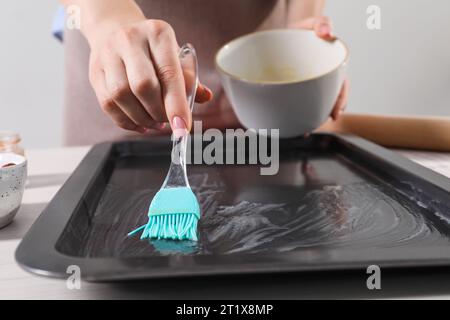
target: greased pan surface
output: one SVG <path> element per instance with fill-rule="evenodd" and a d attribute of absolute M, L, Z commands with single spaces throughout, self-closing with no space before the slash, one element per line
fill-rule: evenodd
<path fill-rule="evenodd" d="M 199 223 L 200 242 L 142 241 L 137 237 L 127 237 L 127 232 L 146 222 L 148 205 L 164 179 L 170 159 L 170 140 L 159 139 L 102 144 L 94 147 L 44 211 L 21 243 L 16 253 L 16 259 L 27 271 L 50 276 L 65 277 L 68 265 L 79 265 L 85 280 L 104 281 L 166 277 L 247 273 L 356 269 L 375 264 L 386 267 L 446 266 L 450 264 L 450 180 L 383 148 L 358 138 L 323 134 L 304 139 L 281 140 L 279 172 L 272 176 L 261 176 L 259 165 L 188 165 L 190 183 L 201 204 L 202 217 Z"/>

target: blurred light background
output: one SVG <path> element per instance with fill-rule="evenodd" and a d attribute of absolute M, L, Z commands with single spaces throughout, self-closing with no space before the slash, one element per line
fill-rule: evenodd
<path fill-rule="evenodd" d="M 327 0 L 326 14 L 332 17 L 337 35 L 347 43 L 351 49 L 349 75 L 351 82 L 351 93 L 348 111 L 353 112 L 404 115 L 450 115 L 450 1 L 446 0 L 344 0 Z M 2 1 L 0 13 L 0 37 L 2 42 L 0 53 L 0 130 L 11 130 L 21 133 L 25 148 L 41 148 L 61 146 L 63 87 L 63 47 L 51 36 L 50 29 L 53 15 L 58 4 L 57 0 L 23 0 L 19 1 Z M 381 9 L 381 30 L 371 31 L 366 26 L 367 15 L 366 10 L 369 5 L 378 5 Z"/>

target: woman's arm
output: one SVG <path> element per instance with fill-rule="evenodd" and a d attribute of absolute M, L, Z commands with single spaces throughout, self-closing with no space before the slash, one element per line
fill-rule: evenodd
<path fill-rule="evenodd" d="M 108 29 L 108 32 L 111 32 L 113 28 L 118 28 L 122 25 L 125 25 L 133 21 L 137 22 L 146 18 L 145 17 L 141 10 L 137 5 L 134 0 L 59 0 L 66 7 L 73 5 L 80 7 L 80 17 L 81 21 L 80 26 L 83 34 L 92 47 L 92 42 L 95 41 L 96 35 L 101 33 Z"/>
<path fill-rule="evenodd" d="M 175 32 L 167 22 L 161 20 L 147 19 L 133 0 L 60 0 L 65 6 L 76 5 L 80 8 L 80 27 L 90 46 L 89 79 L 102 109 L 120 128 L 145 133 L 152 129 L 162 129 L 164 122 L 169 122 L 173 130 L 180 129 L 175 132 L 191 130 L 191 113 L 187 104 L 183 71 L 178 58 L 179 46 L 176 39 Z M 200 83 L 196 97 L 196 102 L 206 102 L 212 98 L 212 92 Z"/>

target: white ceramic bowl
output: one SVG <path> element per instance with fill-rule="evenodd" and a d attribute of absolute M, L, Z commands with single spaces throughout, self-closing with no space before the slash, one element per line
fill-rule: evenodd
<path fill-rule="evenodd" d="M 223 87 L 240 122 L 247 128 L 260 129 L 280 129 L 280 136 L 288 138 L 298 136 L 314 130 L 326 121 L 338 96 L 345 77 L 345 71 L 348 58 L 348 50 L 345 44 L 339 40 L 328 42 L 320 39 L 311 31 L 291 29 L 281 29 L 258 32 L 243 36 L 226 44 L 217 52 L 215 60 L 216 67 L 221 76 Z"/>
<path fill-rule="evenodd" d="M 1 228 L 9 224 L 15 216 L 20 206 L 22 200 L 27 174 L 27 160 L 22 156 L 10 153 L 0 153 L 0 229 Z M 13 166 L 2 168 L 1 167 L 8 163 L 15 163 L 15 165 Z"/>

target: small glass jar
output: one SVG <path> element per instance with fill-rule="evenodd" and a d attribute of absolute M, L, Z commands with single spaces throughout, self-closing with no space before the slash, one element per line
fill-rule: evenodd
<path fill-rule="evenodd" d="M 24 150 L 20 145 L 20 143 L 21 139 L 19 134 L 12 132 L 1 132 L 0 130 L 0 153 L 13 153 L 24 156 Z"/>

